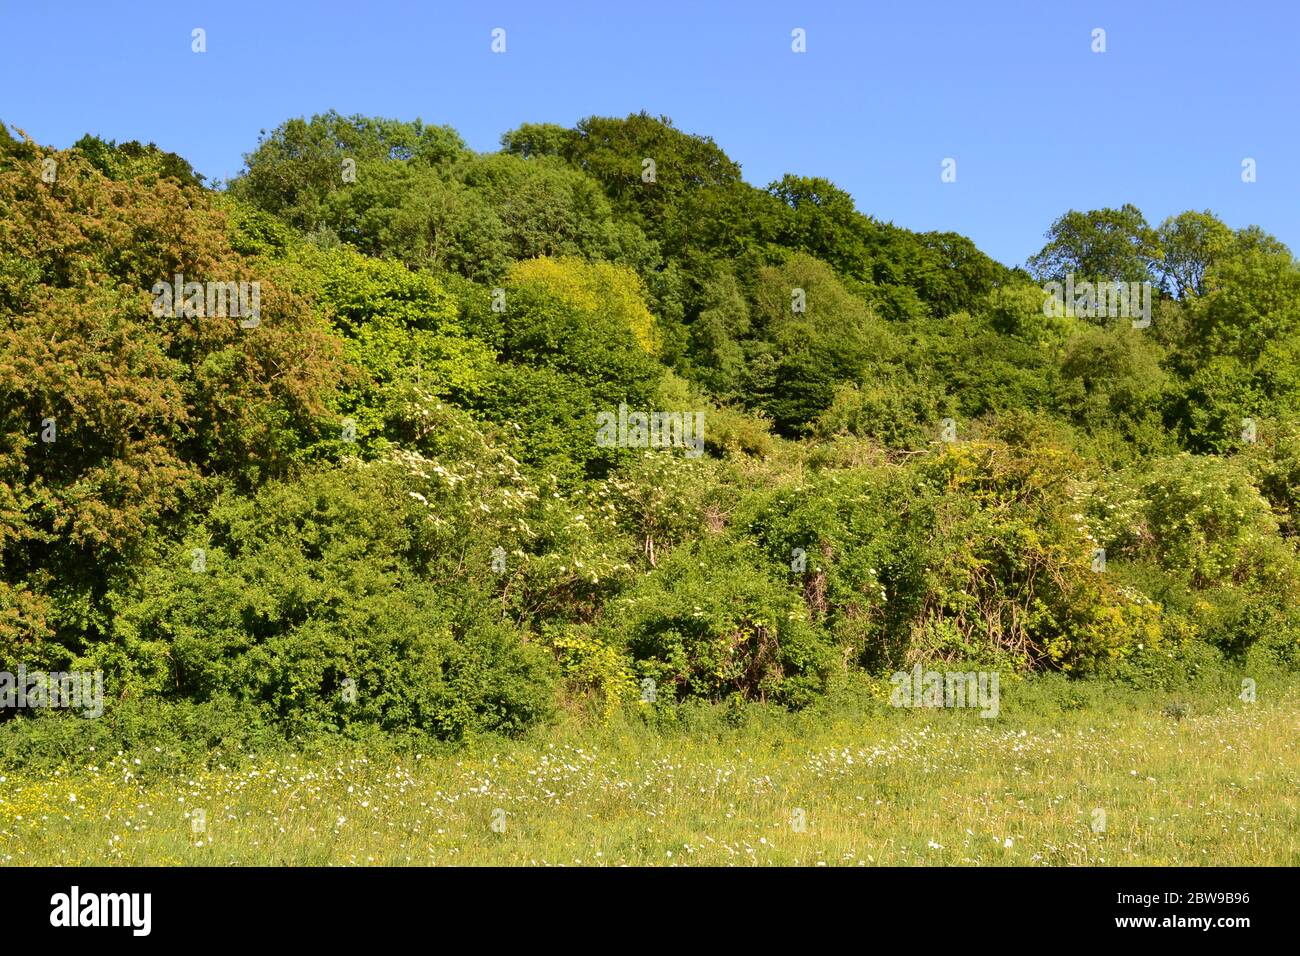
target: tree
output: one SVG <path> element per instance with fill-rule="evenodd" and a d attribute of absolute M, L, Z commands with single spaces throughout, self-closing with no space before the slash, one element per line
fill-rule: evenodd
<path fill-rule="evenodd" d="M 340 389 L 338 409 L 356 422 L 355 440 L 365 449 L 373 438 L 397 439 L 397 409 L 413 387 L 425 394 L 469 404 L 482 394 L 495 366 L 495 352 L 486 344 L 469 336 L 457 313 L 457 302 L 441 281 L 428 273 L 412 272 L 399 262 L 370 258 L 349 250 L 322 250 L 298 249 L 294 259 L 304 285 L 311 288 L 313 296 L 329 313 L 343 345 L 342 351 L 357 372 Z"/>
<path fill-rule="evenodd" d="M 456 162 L 466 149 L 458 134 L 449 127 L 427 126 L 418 120 L 410 123 L 387 119 L 358 116 L 345 117 L 332 110 L 306 120 L 299 118 L 288 120 L 259 141 L 257 149 L 245 156 L 246 170 L 229 185 L 234 194 L 280 216 L 297 228 L 309 233 L 321 224 L 321 205 L 332 192 L 344 188 L 343 161 L 394 160 L 428 166 L 443 166 Z"/>
<path fill-rule="evenodd" d="M 1236 446 L 1242 418 L 1278 415 L 1300 404 L 1300 268 L 1284 246 L 1255 229 L 1240 234 L 1204 275 L 1205 294 L 1189 299 L 1183 306 L 1184 321 L 1171 360 L 1182 380 L 1174 407 L 1176 421 L 1189 447 L 1199 451 L 1222 451 Z"/>
<path fill-rule="evenodd" d="M 708 137 L 688 134 L 675 128 L 668 117 L 655 118 L 643 112 L 621 119 L 590 116 L 577 124 L 576 136 L 566 142 L 564 156 L 571 163 L 599 182 L 618 213 L 628 216 L 652 238 L 662 241 L 664 254 L 674 256 L 690 248 L 733 251 L 743 246 L 743 237 L 752 234 L 747 226 L 748 194 L 756 191 L 742 181 L 739 167 Z"/>
<path fill-rule="evenodd" d="M 519 127 L 502 135 L 500 141 L 504 152 L 527 159 L 545 156 L 563 157 L 573 149 L 577 131 L 557 124 L 543 123 L 524 123 Z"/>
<path fill-rule="evenodd" d="M 782 179 L 769 185 L 768 192 L 780 202 L 785 213 L 773 239 L 778 244 L 801 250 L 828 263 L 842 274 L 863 277 L 870 258 L 867 242 L 873 230 L 871 221 L 858 212 L 851 196 L 826 179 L 818 177 L 800 177 L 787 173 Z"/>
<path fill-rule="evenodd" d="M 645 304 L 645 286 L 631 269 L 604 262 L 589 263 L 572 257 L 549 258 L 542 257 L 514 264 L 509 271 L 510 284 L 520 291 L 553 297 L 564 305 L 579 312 L 601 317 L 601 324 L 624 341 L 609 344 L 620 346 L 633 343 L 648 355 L 654 355 L 658 348 L 658 334 L 654 317 Z"/>
<path fill-rule="evenodd" d="M 200 187 L 205 177 L 195 172 L 189 162 L 176 154 L 164 151 L 151 142 L 146 146 L 134 141 L 118 144 L 112 140 L 106 141 L 96 136 L 86 135 L 73 144 L 72 149 L 81 153 L 104 175 L 112 180 L 171 178 L 184 185 Z"/>
<path fill-rule="evenodd" d="M 41 151 L 9 139 L 0 141 L 0 342 L 0 570 L 6 583 L 0 618 L 17 606 L 28 622 L 0 635 L 0 657 L 14 660 L 11 640 L 50 641 L 29 659 L 59 665 L 110 630 L 109 592 L 128 581 L 154 539 L 215 484 L 247 488 L 288 471 L 299 453 L 318 438 L 343 367 L 322 318 L 276 262 L 243 258 L 230 247 L 226 219 L 197 186 L 159 175 L 151 163 L 119 167 L 120 181 L 110 181 L 77 150 L 57 154 L 60 173 L 52 184 L 41 181 Z M 178 273 L 188 282 L 259 284 L 259 322 L 247 327 L 230 315 L 155 314 L 155 284 L 170 287 Z"/>
<path fill-rule="evenodd" d="M 507 253 L 513 260 L 565 256 L 624 261 L 635 268 L 646 269 L 656 257 L 640 230 L 630 223 L 615 223 L 611 206 L 596 181 L 553 157 L 543 157 L 529 161 L 510 155 L 496 154 L 483 157 L 468 165 L 463 181 L 480 195 L 499 220 Z"/>
<path fill-rule="evenodd" d="M 1208 210 L 1200 213 L 1188 211 L 1167 219 L 1159 227 L 1156 234 L 1156 242 L 1159 249 L 1157 264 L 1165 290 L 1179 298 L 1189 295 L 1201 295 L 1205 290 L 1204 280 L 1206 272 L 1230 246 L 1233 240 L 1232 231 Z"/>
<path fill-rule="evenodd" d="M 1118 209 L 1107 208 L 1085 212 L 1071 210 L 1056 220 L 1046 234 L 1048 243 L 1028 261 L 1029 270 L 1041 281 L 1063 281 L 1072 272 L 1078 279 L 1090 281 L 1142 282 L 1151 280 L 1151 263 L 1156 251 L 1156 238 L 1140 210 L 1130 203 Z"/>
<path fill-rule="evenodd" d="M 1113 328 L 1086 328 L 1066 343 L 1060 365 L 1054 396 L 1055 403 L 1073 422 L 1094 432 L 1109 429 L 1118 430 L 1128 442 L 1147 452 L 1165 443 L 1162 413 L 1168 376 L 1161 366 L 1162 351 L 1139 331 L 1123 324 Z"/>
<path fill-rule="evenodd" d="M 434 169 L 416 166 L 409 163 L 380 160 L 367 161 L 358 167 L 358 183 L 346 190 L 334 191 L 319 209 L 320 222 L 340 237 L 369 255 L 393 257 L 411 268 L 454 273 L 479 281 L 498 281 L 509 260 L 503 224 L 488 202 L 476 191 Z"/>
<path fill-rule="evenodd" d="M 768 393 L 758 395 L 764 409 L 783 432 L 797 433 L 833 402 L 836 385 L 856 380 L 870 362 L 888 362 L 896 350 L 889 331 L 861 300 L 851 295 L 825 263 L 799 252 L 780 265 L 761 270 L 755 293 L 754 318 L 761 337 L 770 344 L 775 365 Z"/>
<path fill-rule="evenodd" d="M 1010 279 L 1010 271 L 978 250 L 970 240 L 954 233 L 915 233 L 879 222 L 857 211 L 851 196 L 824 178 L 787 175 L 767 188 L 768 193 L 779 201 L 781 213 L 774 217 L 775 226 L 762 230 L 763 237 L 779 246 L 801 250 L 832 265 L 841 275 L 865 282 L 865 291 L 888 313 L 892 304 L 909 295 L 922 302 L 930 314 L 942 316 L 971 307 L 1001 283 Z"/>

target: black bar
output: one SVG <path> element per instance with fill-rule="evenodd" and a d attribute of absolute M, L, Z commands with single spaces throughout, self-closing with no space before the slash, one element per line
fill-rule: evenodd
<path fill-rule="evenodd" d="M 283 869 L 257 868 L 25 869 L 0 869 L 6 928 L 12 941 L 37 936 L 115 938 L 130 942 L 197 940 L 212 943 L 367 945 L 398 938 L 423 926 L 446 928 L 429 942 L 436 946 L 478 939 L 495 949 L 507 937 L 539 945 L 558 934 L 595 941 L 638 938 L 686 941 L 694 936 L 769 944 L 788 930 L 815 937 L 844 932 L 864 942 L 903 936 L 947 945 L 1021 939 L 1085 940 L 1098 938 L 1188 941 L 1195 938 L 1227 946 L 1256 930 L 1276 934 L 1294 925 L 1295 870 L 1279 868 L 1057 869 L 512 869 Z M 149 935 L 136 936 L 129 915 L 143 916 L 143 900 L 114 927 L 52 926 L 57 893 L 70 897 L 74 885 L 83 908 L 91 894 L 149 893 Z M 1186 920 L 1247 918 L 1248 925 L 1187 926 Z M 1117 925 L 1126 918 L 1154 919 L 1155 926 Z"/>

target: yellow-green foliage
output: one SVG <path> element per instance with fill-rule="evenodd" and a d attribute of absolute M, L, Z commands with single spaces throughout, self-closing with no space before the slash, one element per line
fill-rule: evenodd
<path fill-rule="evenodd" d="M 1046 655 L 1068 672 L 1123 658 L 1145 648 L 1159 649 L 1165 642 L 1167 626 L 1159 605 L 1139 593 L 1126 588 L 1104 591 L 1099 588 L 1095 593 L 1085 592 L 1086 599 L 1078 602 L 1074 617 L 1059 634 L 1049 636 L 1045 642 Z"/>
<path fill-rule="evenodd" d="M 620 649 L 599 639 L 575 631 L 557 635 L 552 640 L 552 646 L 558 652 L 561 670 L 566 679 L 578 688 L 594 693 L 601 701 L 603 718 L 607 723 L 628 699 L 632 698 L 637 688 L 630 660 Z"/>
<path fill-rule="evenodd" d="M 573 257 L 540 257 L 514 263 L 509 270 L 509 280 L 516 285 L 533 287 L 548 292 L 567 304 L 583 310 L 616 317 L 624 322 L 637 343 L 649 354 L 657 355 L 660 348 L 660 336 L 653 316 L 646 305 L 646 288 L 638 275 L 627 267 L 607 262 L 589 262 Z"/>

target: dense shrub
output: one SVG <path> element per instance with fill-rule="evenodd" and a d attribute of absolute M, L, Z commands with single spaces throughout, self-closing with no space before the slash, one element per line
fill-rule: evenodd
<path fill-rule="evenodd" d="M 784 574 L 752 546 L 712 537 L 679 549 L 614 603 L 605 627 L 610 639 L 624 645 L 636 662 L 638 676 L 655 680 L 657 697 L 669 700 L 699 698 L 716 701 L 735 695 L 745 699 L 776 701 L 793 705 L 806 704 L 823 685 L 836 659 L 829 641 L 808 621 L 806 608 L 784 580 Z"/>
<path fill-rule="evenodd" d="M 220 501 L 187 549 L 150 571 L 142 584 L 143 598 L 122 610 L 118 644 L 96 661 L 134 692 L 203 700 L 231 697 L 267 719 L 310 731 L 342 729 L 352 723 L 374 723 L 393 730 L 417 729 L 447 739 L 482 730 L 518 731 L 548 713 L 550 689 L 548 660 L 505 622 L 492 622 L 471 592 L 455 596 L 436 585 L 435 531 L 426 510 L 390 473 L 361 466 L 349 466 L 266 488 L 257 498 Z"/>
<path fill-rule="evenodd" d="M 1184 454 L 1156 462 L 1141 487 L 1147 549 L 1167 568 L 1179 570 L 1193 589 L 1222 583 L 1245 584 L 1270 590 L 1290 588 L 1295 579 L 1295 557 L 1292 547 L 1281 539 L 1276 518 L 1239 463 L 1228 460 Z"/>
<path fill-rule="evenodd" d="M 1257 423 L 1257 442 L 1243 447 L 1243 457 L 1256 487 L 1269 502 L 1284 534 L 1294 540 L 1300 533 L 1300 424 L 1294 421 L 1282 420 Z"/>

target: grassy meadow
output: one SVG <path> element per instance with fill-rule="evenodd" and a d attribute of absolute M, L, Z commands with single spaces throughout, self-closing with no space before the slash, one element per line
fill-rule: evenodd
<path fill-rule="evenodd" d="M 1222 687 L 1177 694 L 1047 679 L 1005 687 L 1001 717 L 984 721 L 974 711 L 906 710 L 839 700 L 798 715 L 760 707 L 700 710 L 692 725 L 650 727 L 633 713 L 597 727 L 578 716 L 517 741 L 494 740 L 440 753 L 371 753 L 355 742 L 299 753 L 213 754 L 205 766 L 185 772 L 150 770 L 162 754 L 105 754 L 102 762 L 49 773 L 0 771 L 0 863 L 7 865 L 611 865 L 1295 865 L 1300 863 L 1300 685 L 1261 686 L 1256 704 L 1243 703 Z"/>

